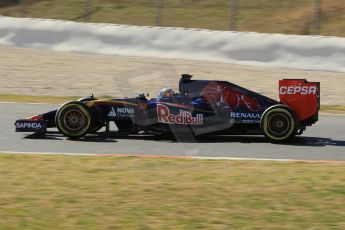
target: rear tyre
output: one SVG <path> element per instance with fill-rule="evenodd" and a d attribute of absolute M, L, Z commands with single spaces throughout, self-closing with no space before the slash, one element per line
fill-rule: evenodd
<path fill-rule="evenodd" d="M 84 104 L 80 102 L 69 102 L 60 107 L 60 108 L 57 112 L 55 119 L 58 130 L 64 135 L 72 139 L 77 139 L 86 135 L 91 127 L 92 119 L 90 112 Z"/>
<path fill-rule="evenodd" d="M 297 121 L 295 113 L 289 107 L 282 105 L 276 105 L 267 109 L 264 113 L 261 119 L 261 127 L 262 131 L 265 136 L 270 142 L 277 143 L 285 142 L 295 136 L 297 131 L 298 126 L 297 125 Z"/>

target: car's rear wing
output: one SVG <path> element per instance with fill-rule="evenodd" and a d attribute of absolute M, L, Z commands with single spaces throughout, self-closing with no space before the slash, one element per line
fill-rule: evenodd
<path fill-rule="evenodd" d="M 280 102 L 292 108 L 295 112 L 297 117 L 301 123 L 306 123 L 306 125 L 311 124 L 317 121 L 318 117 L 318 112 L 320 108 L 320 82 L 309 82 L 305 79 L 284 79 L 279 81 L 279 92 Z"/>

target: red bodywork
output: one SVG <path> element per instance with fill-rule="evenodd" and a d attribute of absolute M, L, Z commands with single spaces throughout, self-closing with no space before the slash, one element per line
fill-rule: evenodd
<path fill-rule="evenodd" d="M 299 120 L 302 121 L 312 117 L 317 114 L 320 106 L 320 82 L 309 82 L 304 79 L 285 79 L 279 81 L 279 95 L 281 103 L 286 105 L 292 108 L 295 112 Z"/>
<path fill-rule="evenodd" d="M 229 106 L 234 110 L 240 107 L 245 107 L 252 111 L 259 111 L 262 109 L 259 103 L 253 98 L 242 92 L 237 88 L 229 86 L 228 84 L 215 82 L 212 82 L 205 87 L 204 87 L 200 94 L 205 98 L 208 103 L 214 106 L 218 105 L 218 104 L 222 103 Z"/>

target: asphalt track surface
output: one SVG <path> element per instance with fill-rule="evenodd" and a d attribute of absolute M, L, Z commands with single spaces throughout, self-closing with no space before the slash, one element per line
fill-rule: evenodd
<path fill-rule="evenodd" d="M 303 135 L 296 138 L 292 142 L 285 144 L 272 144 L 267 142 L 263 136 L 204 136 L 196 139 L 190 138 L 182 142 L 178 142 L 173 138 L 154 136 L 141 135 L 131 137 L 115 136 L 105 138 L 101 138 L 97 136 L 89 136 L 83 139 L 76 141 L 67 139 L 58 133 L 53 133 L 44 138 L 31 138 L 27 133 L 14 133 L 14 120 L 23 118 L 53 109 L 58 107 L 55 105 L 4 103 L 0 103 L 0 152 L 10 152 L 65 153 L 106 154 L 152 155 L 181 156 L 194 156 L 244 158 L 269 159 L 317 160 L 326 160 L 345 161 L 345 116 L 337 115 L 321 115 L 318 123 L 308 129 Z"/>

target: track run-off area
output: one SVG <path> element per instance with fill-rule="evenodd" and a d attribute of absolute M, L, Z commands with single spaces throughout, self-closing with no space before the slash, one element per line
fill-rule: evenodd
<path fill-rule="evenodd" d="M 293 141 L 283 144 L 272 144 L 267 142 L 263 136 L 205 136 L 179 141 L 173 138 L 148 135 L 137 135 L 128 137 L 124 136 L 114 136 L 102 138 L 97 135 L 91 135 L 77 141 L 67 139 L 53 130 L 53 132 L 42 138 L 33 138 L 29 135 L 25 133 L 14 133 L 14 120 L 48 111 L 57 108 L 59 105 L 39 104 L 0 103 L 0 122 L 2 128 L 0 130 L 0 153 L 55 154 L 77 155 L 124 156 L 133 155 L 137 156 L 158 157 L 178 157 L 208 159 L 272 160 L 276 160 L 319 161 L 345 161 L 345 115 L 339 115 L 321 114 L 317 123 L 311 127 L 308 127 L 304 134 L 296 137 Z"/>

